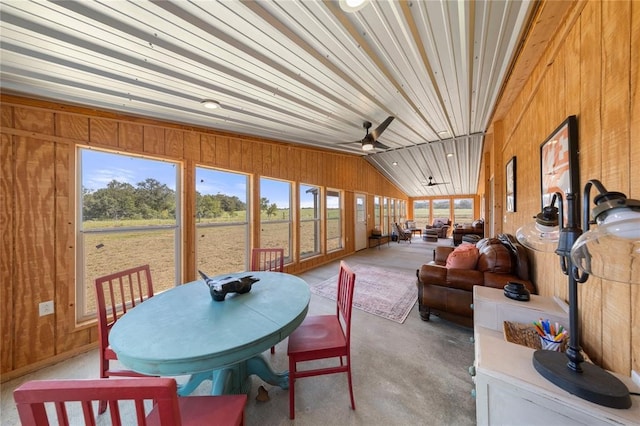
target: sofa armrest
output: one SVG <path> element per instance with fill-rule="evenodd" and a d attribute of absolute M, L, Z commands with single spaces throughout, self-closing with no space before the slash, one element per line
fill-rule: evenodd
<path fill-rule="evenodd" d="M 434 264 L 426 264 L 422 265 L 418 272 L 418 282 L 423 285 L 427 284 L 436 283 L 441 284 L 446 283 L 447 268 Z"/>
<path fill-rule="evenodd" d="M 435 264 L 443 266 L 446 265 L 447 258 L 449 255 L 454 249 L 453 247 L 441 246 L 439 246 L 434 249 L 434 259 Z"/>
<path fill-rule="evenodd" d="M 463 290 L 471 292 L 474 285 L 483 285 L 483 273 L 472 269 L 449 269 L 445 267 L 431 264 L 426 264 L 421 267 L 418 273 L 419 284 L 426 286 L 430 285 Z"/>

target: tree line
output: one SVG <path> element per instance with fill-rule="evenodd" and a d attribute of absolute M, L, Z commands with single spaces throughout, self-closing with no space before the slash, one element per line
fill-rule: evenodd
<path fill-rule="evenodd" d="M 152 178 L 148 178 L 134 186 L 128 183 L 112 180 L 103 188 L 96 190 L 83 189 L 83 220 L 90 220 L 159 219 L 176 219 L 176 198 L 174 190 Z M 218 193 L 214 195 L 196 193 L 196 212 L 199 218 L 216 218 L 223 215 L 246 210 L 246 204 L 237 197 Z"/>

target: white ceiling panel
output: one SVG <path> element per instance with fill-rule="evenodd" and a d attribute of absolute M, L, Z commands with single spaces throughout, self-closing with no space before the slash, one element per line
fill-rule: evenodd
<path fill-rule="evenodd" d="M 362 155 L 409 196 L 440 196 L 476 193 L 483 137 L 518 45 L 536 4 L 528 0 L 500 1 L 414 1 L 370 0 L 358 13 L 343 13 L 336 0 L 214 1 L 51 1 L 4 0 L 0 5 L 0 78 L 3 91 L 268 138 Z M 363 152 L 358 141 L 365 135 L 363 121 L 371 121 L 373 130 L 390 115 L 395 118 L 377 141 L 389 148 Z M 217 100 L 223 108 L 211 111 L 200 106 L 203 99 Z M 438 185 L 426 186 L 430 175 Z"/>

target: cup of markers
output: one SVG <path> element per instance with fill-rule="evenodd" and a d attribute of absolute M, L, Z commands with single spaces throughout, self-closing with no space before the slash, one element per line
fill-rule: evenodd
<path fill-rule="evenodd" d="M 544 350 L 560 351 L 561 346 L 567 335 L 567 332 L 562 325 L 552 323 L 548 320 L 543 320 L 542 318 L 538 321 L 534 321 L 533 324 L 537 332 L 540 337 L 541 347 Z"/>

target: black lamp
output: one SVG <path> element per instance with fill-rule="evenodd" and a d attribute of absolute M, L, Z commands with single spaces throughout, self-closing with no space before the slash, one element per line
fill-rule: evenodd
<path fill-rule="evenodd" d="M 536 216 L 535 224 L 522 226 L 516 233 L 518 240 L 524 245 L 534 250 L 543 251 L 557 243 L 555 252 L 560 258 L 560 263 L 563 273 L 568 276 L 570 336 L 566 353 L 544 350 L 535 351 L 533 357 L 534 368 L 546 379 L 563 389 L 581 398 L 603 406 L 625 409 L 631 406 L 629 391 L 621 381 L 605 370 L 593 364 L 585 363 L 581 353 L 578 311 L 577 283 L 585 283 L 590 274 L 609 280 L 630 283 L 640 283 L 640 201 L 627 199 L 623 193 L 608 192 L 598 180 L 591 180 L 584 186 L 583 201 L 583 225 L 587 232 L 583 233 L 576 216 L 579 200 L 573 192 L 566 193 L 567 215 L 565 226 L 562 193 L 554 194 L 550 205 L 544 207 L 542 212 Z M 592 212 L 594 222 L 589 219 L 590 192 L 593 186 L 600 192 L 594 199 L 595 206 Z M 597 230 L 589 231 L 589 225 L 598 224 Z M 557 202 L 559 209 L 554 206 Z"/>

